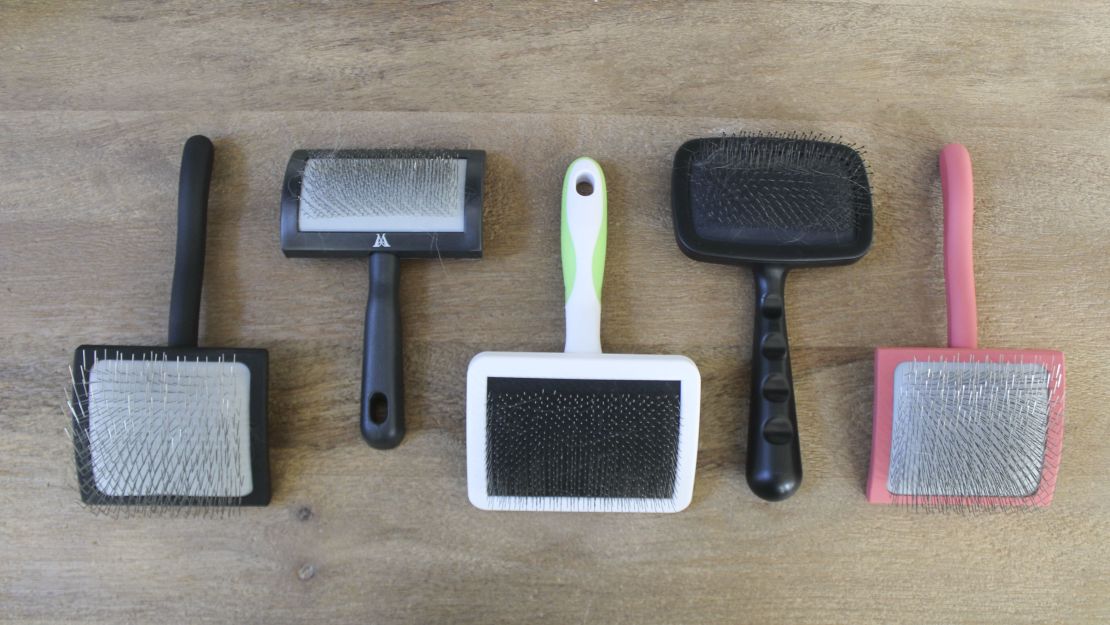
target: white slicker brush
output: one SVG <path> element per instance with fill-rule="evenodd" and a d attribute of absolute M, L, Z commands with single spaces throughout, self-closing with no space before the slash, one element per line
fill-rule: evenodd
<path fill-rule="evenodd" d="M 467 459 L 469 500 L 478 508 L 490 510 L 673 512 L 684 509 L 691 502 L 697 454 L 701 378 L 694 362 L 683 356 L 601 354 L 600 331 L 601 293 L 606 241 L 606 186 L 600 166 L 590 158 L 580 158 L 571 164 L 564 179 L 562 217 L 562 257 L 566 302 L 566 353 L 483 352 L 471 359 L 467 381 Z"/>

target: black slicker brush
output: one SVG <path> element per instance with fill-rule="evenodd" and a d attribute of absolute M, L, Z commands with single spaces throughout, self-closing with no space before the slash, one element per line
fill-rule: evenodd
<path fill-rule="evenodd" d="M 482 251 L 482 182 L 486 153 L 476 150 L 298 150 L 292 154 L 286 170 L 281 203 L 281 236 L 283 253 L 289 257 L 369 257 L 369 293 L 365 320 L 360 421 L 362 436 L 373 448 L 388 449 L 398 446 L 405 435 L 402 350 L 399 293 L 399 258 L 481 257 Z"/>
<path fill-rule="evenodd" d="M 204 136 L 194 136 L 186 142 L 182 159 L 179 190 L 177 248 L 171 297 L 168 346 L 83 345 L 76 350 L 71 372 L 72 384 L 68 405 L 81 499 L 91 506 L 131 505 L 157 512 L 196 507 L 266 505 L 271 499 L 266 433 L 268 356 L 264 349 L 197 348 L 205 246 L 207 202 L 213 159 L 213 144 Z"/>
<path fill-rule="evenodd" d="M 750 488 L 760 497 L 773 501 L 787 498 L 797 490 L 803 477 L 786 325 L 784 291 L 787 270 L 796 267 L 844 264 L 856 261 L 868 251 L 872 236 L 872 202 L 866 167 L 860 154 L 852 147 L 833 141 L 797 136 L 737 136 L 690 140 L 675 155 L 672 186 L 672 204 L 677 244 L 691 258 L 702 261 L 753 266 L 757 297 L 753 343 L 750 411 L 746 475 Z"/>

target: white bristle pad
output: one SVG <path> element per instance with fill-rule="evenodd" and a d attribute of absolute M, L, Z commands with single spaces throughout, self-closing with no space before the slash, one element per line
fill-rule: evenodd
<path fill-rule="evenodd" d="M 153 496 L 176 497 L 242 497 L 253 491 L 250 458 L 250 371 L 243 363 L 165 360 L 161 359 L 139 360 L 106 359 L 96 361 L 88 372 L 88 448 L 95 488 L 107 496 Z"/>
<path fill-rule="evenodd" d="M 1050 409 L 1050 373 L 1043 365 L 1034 363 L 940 362 L 903 362 L 895 368 L 892 432 L 888 489 L 894 495 L 993 497 L 1022 497 L 1031 495 L 1039 486 L 1045 458 Z"/>
<path fill-rule="evenodd" d="M 693 362 L 682 356 L 486 352 L 475 356 L 468 370 L 467 403 L 467 454 L 469 499 L 478 508 L 492 510 L 675 512 L 684 509 L 691 502 L 696 464 L 700 403 L 700 376 Z"/>
<path fill-rule="evenodd" d="M 311 158 L 306 161 L 301 187 L 299 210 L 299 230 L 309 232 L 463 232 L 467 160 L 444 158 Z"/>

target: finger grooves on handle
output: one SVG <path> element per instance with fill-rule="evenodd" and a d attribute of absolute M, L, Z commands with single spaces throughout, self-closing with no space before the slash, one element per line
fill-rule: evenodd
<path fill-rule="evenodd" d="M 751 388 L 751 407 L 747 451 L 747 480 L 752 491 L 763 499 L 777 501 L 791 496 L 799 487 L 802 477 L 801 461 L 786 323 L 784 293 L 786 269 L 780 266 L 757 266 L 755 270 L 757 301 L 754 324 Z"/>

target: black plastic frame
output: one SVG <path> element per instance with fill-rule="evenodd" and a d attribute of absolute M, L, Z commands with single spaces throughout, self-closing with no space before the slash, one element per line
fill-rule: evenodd
<path fill-rule="evenodd" d="M 868 210 L 864 219 L 857 219 L 854 240 L 848 245 L 777 245 L 759 246 L 745 245 L 742 253 L 735 251 L 736 245 L 699 237 L 693 223 L 693 211 L 690 202 L 689 182 L 691 158 L 707 145 L 741 139 L 745 137 L 720 137 L 689 140 L 678 149 L 674 158 L 672 180 L 672 210 L 676 240 L 681 250 L 689 257 L 699 261 L 738 265 L 773 264 L 791 266 L 819 266 L 851 263 L 863 257 L 871 246 L 873 234 L 873 210 Z M 836 146 L 849 154 L 849 158 L 858 159 L 858 170 L 862 176 L 862 188 L 870 189 L 862 156 L 850 146 L 832 142 L 813 141 Z M 868 208 L 872 207 L 869 193 Z"/>
<path fill-rule="evenodd" d="M 253 490 L 243 497 L 182 497 L 174 500 L 174 504 L 180 506 L 266 506 L 271 502 L 272 492 L 269 465 L 267 423 L 268 375 L 268 352 L 262 349 L 218 348 L 175 348 L 151 346 L 83 345 L 74 352 L 73 369 L 74 377 L 73 402 L 80 405 L 76 415 L 71 415 L 72 428 L 83 435 L 74 435 L 76 465 L 78 469 L 78 484 L 89 484 L 89 489 L 81 488 L 81 498 L 84 503 L 98 505 L 167 505 L 165 496 L 111 496 L 96 489 L 89 464 L 81 461 L 91 452 L 88 448 L 88 391 L 86 377 L 80 373 L 84 365 L 94 362 L 94 353 L 99 359 L 112 358 L 147 360 L 154 356 L 171 360 L 178 358 L 236 362 L 244 364 L 250 372 L 249 420 L 250 434 L 250 456 Z"/>
<path fill-rule="evenodd" d="M 402 258 L 454 257 L 479 258 L 482 254 L 482 183 L 485 165 L 485 152 L 479 150 L 344 149 L 340 150 L 296 150 L 291 156 L 285 173 L 281 203 L 281 240 L 283 253 L 288 257 L 364 257 L 375 251 L 387 252 Z M 390 248 L 377 250 L 372 247 L 379 232 L 301 232 L 298 218 L 302 176 L 307 160 L 314 158 L 442 158 L 467 160 L 464 197 L 463 232 L 387 232 Z"/>
<path fill-rule="evenodd" d="M 676 240 L 681 250 L 693 260 L 753 267 L 756 289 L 746 465 L 746 478 L 751 490 L 765 500 L 778 501 L 788 498 L 800 487 L 803 474 L 785 310 L 785 280 L 788 270 L 793 267 L 850 264 L 863 257 L 870 248 L 873 234 L 873 204 L 866 166 L 860 154 L 851 147 L 840 143 L 795 137 L 781 137 L 784 142 L 810 142 L 843 154 L 849 170 L 844 173 L 854 178 L 861 193 L 866 189 L 866 206 L 857 208 L 853 240 L 835 244 L 778 244 L 755 245 L 707 239 L 696 234 L 690 197 L 691 162 L 694 155 L 705 149 L 748 140 L 771 142 L 775 137 L 704 137 L 688 141 L 676 151 L 672 177 L 672 210 Z"/>

